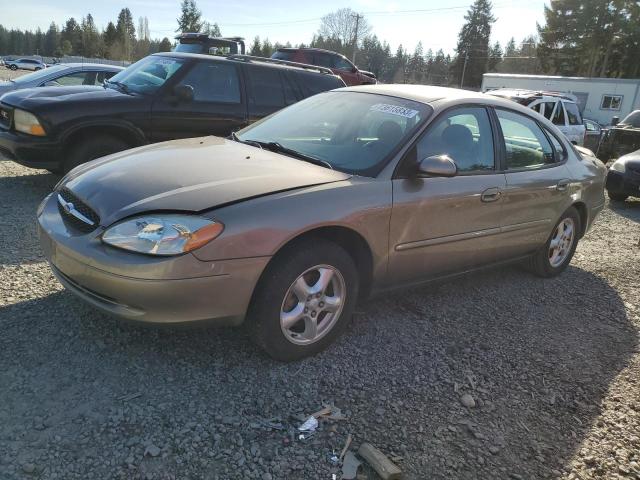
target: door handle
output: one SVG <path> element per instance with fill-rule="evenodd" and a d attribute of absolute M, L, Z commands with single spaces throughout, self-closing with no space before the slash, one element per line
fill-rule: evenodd
<path fill-rule="evenodd" d="M 570 180 L 562 180 L 557 183 L 556 188 L 559 191 L 565 191 L 568 187 L 570 183 Z"/>
<path fill-rule="evenodd" d="M 482 192 L 481 197 L 481 201 L 484 202 L 491 202 L 495 201 L 499 199 L 501 195 L 501 190 L 497 187 L 493 187 L 487 189 Z"/>

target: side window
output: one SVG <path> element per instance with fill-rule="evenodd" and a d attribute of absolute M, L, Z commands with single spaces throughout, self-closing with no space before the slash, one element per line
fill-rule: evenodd
<path fill-rule="evenodd" d="M 294 81 L 291 72 L 282 72 L 284 89 L 284 93 L 285 101 L 286 105 L 290 105 L 297 102 L 299 100 L 299 96 L 296 91 Z"/>
<path fill-rule="evenodd" d="M 85 84 L 86 72 L 77 72 L 71 74 L 56 78 L 57 79 L 52 80 L 57 83 L 61 86 L 76 86 Z"/>
<path fill-rule="evenodd" d="M 341 57 L 337 56 L 334 56 L 334 68 L 345 71 L 351 72 L 353 68 L 352 64 L 345 59 Z"/>
<path fill-rule="evenodd" d="M 547 130 L 545 130 L 547 137 L 551 142 L 553 147 L 554 153 L 554 162 L 561 162 L 565 160 L 567 153 L 565 149 L 559 140 L 552 133 Z"/>
<path fill-rule="evenodd" d="M 314 52 L 313 54 L 314 60 L 313 64 L 316 65 L 325 67 L 330 68 L 334 68 L 333 62 L 331 56 L 331 55 L 324 53 L 318 52 Z"/>
<path fill-rule="evenodd" d="M 555 111 L 554 112 L 551 120 L 555 125 L 564 126 L 565 126 L 565 120 L 564 109 L 562 105 L 562 102 L 557 102 Z"/>
<path fill-rule="evenodd" d="M 178 85 L 190 85 L 194 90 L 194 101 L 217 103 L 240 103 L 240 92 L 238 76 L 236 69 L 233 65 L 229 65 L 216 62 L 203 62 L 195 64 Z"/>
<path fill-rule="evenodd" d="M 506 166 L 507 170 L 538 168 L 555 162 L 554 149 L 540 127 L 531 119 L 520 114 L 504 110 L 496 110 L 504 138 L 506 153 Z"/>
<path fill-rule="evenodd" d="M 448 155 L 455 161 L 460 172 L 490 171 L 495 169 L 494 149 L 491 125 L 487 111 L 481 107 L 458 108 L 446 114 L 431 126 L 417 144 L 417 160 L 419 161 L 429 156 L 436 155 Z"/>
<path fill-rule="evenodd" d="M 570 125 L 581 125 L 582 121 L 580 113 L 578 107 L 575 103 L 563 102 L 568 119 Z"/>
<path fill-rule="evenodd" d="M 299 83 L 304 90 L 306 96 L 311 96 L 326 91 L 338 88 L 344 87 L 344 83 L 338 78 L 334 76 L 308 72 L 295 72 L 297 78 Z"/>
<path fill-rule="evenodd" d="M 113 76 L 114 76 L 116 72 L 102 71 L 99 72 L 96 72 L 95 86 L 96 85 L 101 85 L 105 82 L 104 81 L 109 79 Z"/>
<path fill-rule="evenodd" d="M 532 106 L 531 109 L 537 112 L 537 113 L 541 113 L 542 105 L 542 103 L 537 103 Z"/>
<path fill-rule="evenodd" d="M 549 120 L 551 120 L 551 117 L 553 113 L 554 109 L 556 105 L 556 102 L 545 102 L 544 105 L 544 116 Z"/>
<path fill-rule="evenodd" d="M 278 70 L 273 68 L 249 67 L 247 78 L 250 90 L 252 94 L 253 103 L 257 106 L 276 107 L 283 107 L 285 104 L 283 83 Z"/>

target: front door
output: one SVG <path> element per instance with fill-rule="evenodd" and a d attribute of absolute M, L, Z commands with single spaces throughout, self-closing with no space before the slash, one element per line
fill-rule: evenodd
<path fill-rule="evenodd" d="M 433 123 L 410 151 L 401 171 L 411 171 L 405 165 L 416 165 L 418 161 L 429 156 L 446 154 L 457 163 L 459 174 L 451 178 L 419 178 L 414 174 L 406 173 L 393 180 L 393 207 L 390 230 L 389 280 L 394 283 L 410 283 L 470 269 L 492 261 L 496 258 L 500 234 L 500 221 L 502 205 L 502 193 L 506 185 L 505 175 L 498 171 L 494 146 L 494 138 L 488 111 L 482 106 L 458 108 L 448 111 Z"/>
<path fill-rule="evenodd" d="M 218 61 L 200 61 L 192 65 L 190 69 L 177 85 L 190 85 L 193 89 L 193 99 L 189 101 L 179 100 L 170 91 L 160 96 L 154 101 L 152 109 L 153 127 L 153 141 L 156 142 L 179 138 L 186 138 L 213 135 L 225 137 L 247 124 L 246 104 L 243 99 L 238 67 L 232 64 Z"/>
<path fill-rule="evenodd" d="M 531 253 L 544 244 L 557 220 L 570 203 L 571 175 L 564 163 L 567 152 L 555 135 L 527 116 L 510 110 L 496 109 L 496 114 L 502 133 L 500 138 L 504 138 L 506 189 L 503 191 L 501 257 L 515 257 Z"/>

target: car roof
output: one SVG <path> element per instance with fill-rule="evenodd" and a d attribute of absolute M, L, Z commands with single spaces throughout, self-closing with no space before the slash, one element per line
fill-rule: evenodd
<path fill-rule="evenodd" d="M 60 63 L 55 65 L 66 66 L 71 68 L 94 69 L 108 69 L 123 70 L 125 67 L 114 65 L 107 64 L 91 63 L 82 63 L 78 62 L 76 63 Z"/>
<path fill-rule="evenodd" d="M 431 104 L 444 99 L 449 100 L 481 99 L 486 100 L 490 99 L 492 104 L 494 99 L 481 93 L 460 89 L 445 87 L 421 85 L 397 84 L 377 84 L 375 85 L 368 85 L 342 88 L 341 91 L 354 91 L 384 95 L 397 97 L 427 104 Z"/>
<path fill-rule="evenodd" d="M 260 66 L 293 70 L 322 75 L 329 77 L 330 69 L 327 68 L 327 73 L 323 73 L 314 70 L 317 66 L 309 65 L 310 69 L 306 69 L 301 66 L 291 65 L 284 63 L 275 62 L 268 58 L 264 58 L 264 61 L 260 61 L 260 58 L 246 55 L 238 55 L 222 56 L 203 54 L 180 52 L 161 52 L 153 54 L 153 56 L 161 56 L 177 58 L 191 58 L 212 61 L 238 63 L 243 62 L 247 65 Z M 246 61 L 247 58 L 252 61 Z"/>
<path fill-rule="evenodd" d="M 335 55 L 342 57 L 344 57 L 345 56 L 337 52 L 319 48 L 309 47 L 282 47 L 277 49 L 279 51 L 312 51 L 325 53 Z"/>

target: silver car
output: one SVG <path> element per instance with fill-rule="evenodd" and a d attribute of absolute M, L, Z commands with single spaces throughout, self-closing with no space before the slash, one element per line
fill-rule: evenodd
<path fill-rule="evenodd" d="M 0 96 L 7 92 L 27 88 L 50 86 L 102 85 L 105 80 L 110 78 L 117 73 L 123 70 L 123 67 L 109 65 L 86 63 L 71 63 L 67 64 L 59 64 L 46 69 L 24 75 L 6 82 L 0 82 Z"/>
<path fill-rule="evenodd" d="M 579 239 L 588 231 L 604 204 L 605 167 L 597 158 L 581 155 L 553 124 L 526 108 L 504 99 L 460 90 L 426 86 L 382 85 L 345 88 L 311 97 L 254 124 L 227 139 L 210 137 L 172 141 L 138 148 L 99 159 L 72 170 L 40 205 L 38 219 L 42 246 L 56 276 L 68 290 L 103 311 L 132 320 L 163 323 L 211 321 L 219 325 L 249 324 L 254 340 L 276 359 L 293 361 L 326 348 L 345 328 L 358 300 L 401 286 L 414 285 L 490 266 L 523 261 L 539 276 L 550 277 L 561 273 L 570 262 Z"/>
<path fill-rule="evenodd" d="M 5 67 L 12 70 L 16 70 L 20 69 L 37 71 L 38 70 L 45 69 L 47 66 L 43 61 L 31 58 L 20 58 L 16 59 L 10 60 L 5 59 L 4 62 Z"/>

